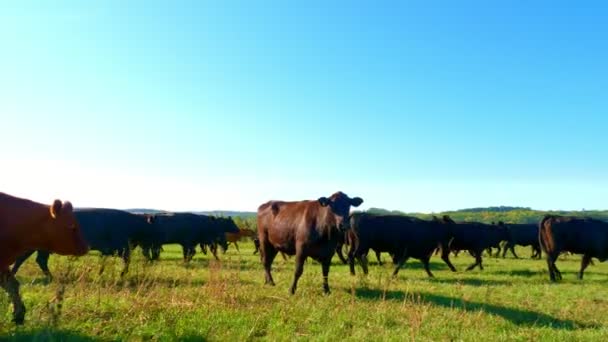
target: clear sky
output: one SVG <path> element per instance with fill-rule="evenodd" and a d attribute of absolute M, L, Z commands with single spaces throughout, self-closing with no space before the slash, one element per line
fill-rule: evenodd
<path fill-rule="evenodd" d="M 75 205 L 124 208 L 145 207 L 172 210 L 219 209 L 252 210 L 269 199 L 313 199 L 340 190 L 364 198 L 364 206 L 424 212 L 492 205 L 517 205 L 545 209 L 608 209 L 608 2 L 599 1 L 424 1 L 263 1 L 162 1 L 3 2 L 0 6 L 0 191 L 45 202 L 57 197 L 71 200 Z"/>

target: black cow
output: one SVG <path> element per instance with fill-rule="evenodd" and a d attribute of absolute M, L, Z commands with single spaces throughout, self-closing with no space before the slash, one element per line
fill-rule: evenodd
<path fill-rule="evenodd" d="M 358 207 L 363 201 L 360 197 L 351 198 L 342 192 L 337 192 L 328 198 L 322 197 L 317 200 L 292 202 L 278 201 L 270 201 L 261 205 L 258 209 L 257 215 L 261 257 L 265 270 L 265 283 L 274 285 L 271 273 L 271 264 L 279 251 L 287 254 L 296 256 L 296 265 L 293 282 L 290 289 L 291 295 L 295 293 L 298 281 L 303 272 L 303 266 L 306 259 L 310 257 L 320 262 L 322 266 L 324 292 L 329 294 L 328 275 L 332 258 L 336 250 L 340 236 L 348 229 L 350 224 L 349 217 L 351 206 Z"/>
<path fill-rule="evenodd" d="M 159 258 L 161 247 L 165 244 L 178 244 L 182 246 L 184 262 L 189 262 L 195 254 L 197 245 L 208 246 L 212 247 L 218 244 L 224 248 L 227 246 L 225 235 L 226 232 L 238 232 L 238 228 L 231 218 L 218 218 L 210 216 L 187 213 L 169 213 L 165 214 L 158 214 L 153 216 L 153 246 L 150 256 L 151 261 Z M 210 248 L 216 257 L 215 248 Z M 145 254 L 149 254 L 146 250 Z"/>
<path fill-rule="evenodd" d="M 125 211 L 113 209 L 80 209 L 75 211 L 76 218 L 81 228 L 84 238 L 91 250 L 95 250 L 100 251 L 103 257 L 114 255 L 121 257 L 124 262 L 124 267 L 120 276 L 124 276 L 128 271 L 130 260 L 131 251 L 134 246 L 139 245 L 145 248 L 151 246 L 152 242 L 150 234 L 151 225 L 147 217 L 130 213 Z M 45 274 L 50 278 L 51 274 L 48 268 L 48 263 L 49 253 L 39 249 L 36 261 Z M 22 263 L 35 252 L 32 250 L 18 258 L 12 269 L 13 275 L 17 272 Z M 104 269 L 104 263 L 99 271 L 102 273 Z"/>
<path fill-rule="evenodd" d="M 599 220 L 588 218 L 568 217 L 553 215 L 547 215 L 541 221 L 539 225 L 539 240 L 541 247 L 546 254 L 548 268 L 551 282 L 562 278 L 561 273 L 556 267 L 555 262 L 560 254 L 565 251 L 583 255 L 578 278 L 582 280 L 584 271 L 594 257 L 598 259 L 602 262 L 608 259 L 608 223 Z"/>
<path fill-rule="evenodd" d="M 375 215 L 363 213 L 356 213 L 351 216 L 351 229 L 350 233 L 351 247 L 349 254 L 349 262 L 351 274 L 355 275 L 354 264 L 355 257 L 359 260 L 365 274 L 368 274 L 366 255 L 370 249 L 381 252 L 389 252 L 393 257 L 396 267 L 393 273 L 395 277 L 407 259 L 411 257 L 421 261 L 429 277 L 433 277 L 429 264 L 430 259 L 436 248 L 440 246 L 442 253 L 441 257 L 452 271 L 457 271 L 449 259 L 449 250 L 448 246 L 451 236 L 451 226 L 455 225 L 452 221 L 445 218 L 428 221 L 412 217 L 397 215 Z"/>
<path fill-rule="evenodd" d="M 472 270 L 476 265 L 483 271 L 482 258 L 483 251 L 490 247 L 495 247 L 502 241 L 508 240 L 508 234 L 507 230 L 503 224 L 493 225 L 475 222 L 464 222 L 456 224 L 452 228 L 453 238 L 450 243 L 450 250 L 467 250 L 477 260 L 465 270 Z"/>
<path fill-rule="evenodd" d="M 508 233 L 508 239 L 503 250 L 502 257 L 505 258 L 508 249 L 515 258 L 519 258 L 515 252 L 514 248 L 516 245 L 527 246 L 531 246 L 533 251 L 531 258 L 541 258 L 541 251 L 538 236 L 538 224 L 508 224 L 506 226 Z"/>

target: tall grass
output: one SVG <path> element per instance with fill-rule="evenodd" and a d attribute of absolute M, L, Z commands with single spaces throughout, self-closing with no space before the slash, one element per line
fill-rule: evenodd
<path fill-rule="evenodd" d="M 287 292 L 293 276 L 293 259 L 286 262 L 279 256 L 274 265 L 275 288 L 263 285 L 263 272 L 258 256 L 252 255 L 254 247 L 242 242 L 240 254 L 231 248 L 219 262 L 199 254 L 188 266 L 182 262 L 179 246 L 168 246 L 158 262 L 149 265 L 136 250 L 129 274 L 121 279 L 122 261 L 116 258 L 107 259 L 104 273 L 99 276 L 100 258 L 93 254 L 75 260 L 65 257 L 51 256 L 50 267 L 56 278 L 47 284 L 32 257 L 17 275 L 22 284 L 21 290 L 28 310 L 25 327 L 16 327 L 10 323 L 9 301 L 6 295 L 0 295 L 0 339 L 17 340 L 239 340 L 437 340 L 608 340 L 608 266 L 599 263 L 589 268 L 583 281 L 575 279 L 581 257 L 572 256 L 557 262 L 565 277 L 560 284 L 549 284 L 544 260 L 484 258 L 485 270 L 453 273 L 438 259 L 433 259 L 432 266 L 436 278 L 429 279 L 417 261 L 410 261 L 396 279 L 391 277 L 392 267 L 386 255 L 387 266 L 379 266 L 370 257 L 370 275 L 352 276 L 336 257 L 330 273 L 331 295 L 323 296 L 321 266 L 312 260 L 307 262 L 296 295 L 290 296 Z M 460 271 L 474 261 L 465 252 L 452 260 Z M 519 251 L 523 255 L 529 255 L 528 249 Z"/>

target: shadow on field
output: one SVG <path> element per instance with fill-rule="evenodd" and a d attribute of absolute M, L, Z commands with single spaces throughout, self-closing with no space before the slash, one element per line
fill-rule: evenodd
<path fill-rule="evenodd" d="M 436 278 L 427 278 L 428 281 L 431 282 L 443 284 L 459 284 L 473 286 L 483 286 L 506 285 L 511 285 L 512 283 L 511 281 L 503 280 L 481 279 L 477 278 L 468 278 L 456 279 L 450 278 L 448 279 L 444 278 L 440 278 L 434 277 Z"/>
<path fill-rule="evenodd" d="M 79 333 L 64 330 L 40 329 L 41 330 L 27 331 L 19 331 L 12 333 L 0 333 L 0 341 L 62 341 L 88 342 L 113 341 L 113 339 L 107 339 L 96 337 L 87 336 Z M 200 342 L 208 340 L 205 337 L 197 335 L 183 335 L 181 336 L 175 336 L 174 339 L 181 341 L 195 341 Z"/>
<path fill-rule="evenodd" d="M 11 333 L 4 333 L 0 334 L 0 340 L 5 341 L 88 341 L 110 341 L 107 339 L 101 339 L 80 334 L 80 333 L 62 330 L 44 329 L 39 330 L 29 331 L 18 331 Z"/>
<path fill-rule="evenodd" d="M 562 320 L 542 313 L 486 303 L 466 301 L 461 298 L 457 298 L 422 292 L 414 293 L 406 293 L 402 291 L 385 291 L 377 289 L 361 288 L 355 290 L 355 295 L 359 298 L 370 300 L 378 300 L 409 301 L 413 303 L 421 302 L 452 309 L 456 309 L 468 312 L 477 312 L 482 311 L 494 315 L 499 316 L 519 326 L 542 327 L 546 327 L 555 329 L 572 330 L 591 328 L 599 328 L 595 325 L 582 323 L 571 320 Z"/>

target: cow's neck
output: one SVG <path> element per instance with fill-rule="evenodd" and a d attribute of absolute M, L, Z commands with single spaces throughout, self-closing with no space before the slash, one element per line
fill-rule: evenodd
<path fill-rule="evenodd" d="M 327 207 L 320 207 L 317 224 L 319 229 L 323 236 L 328 236 L 330 239 L 333 234 L 332 230 L 333 230 L 336 225 L 335 218 L 331 212 L 330 208 L 326 206 Z"/>
<path fill-rule="evenodd" d="M 28 201 L 28 205 L 15 210 L 15 218 L 19 220 L 15 228 L 17 231 L 15 235 L 18 243 L 25 247 L 33 249 L 48 249 L 48 245 L 46 235 L 44 228 L 48 220 L 52 219 L 47 206 L 33 202 Z"/>

